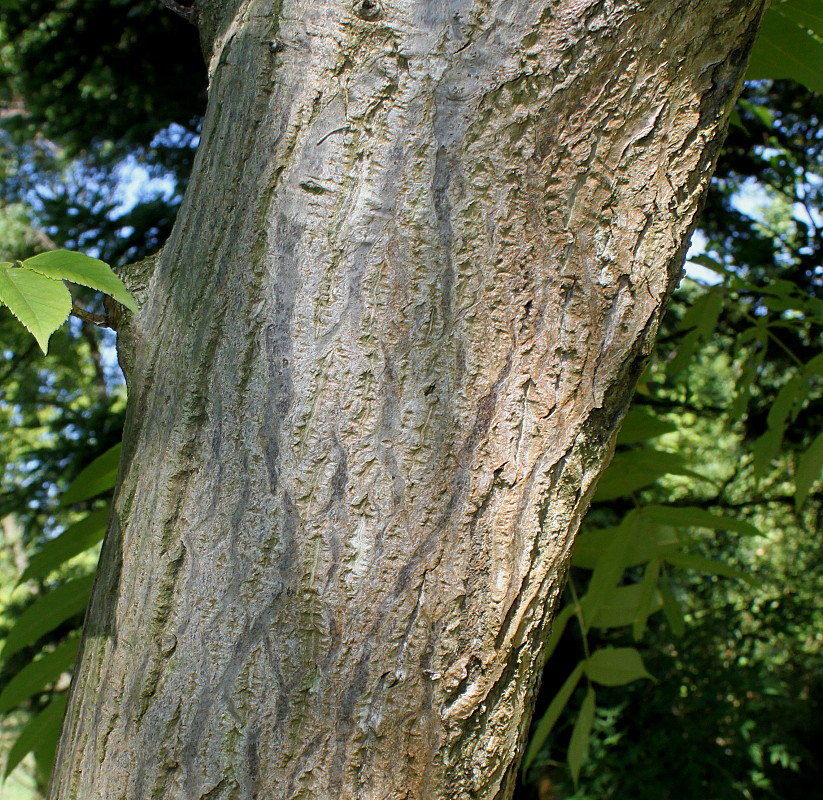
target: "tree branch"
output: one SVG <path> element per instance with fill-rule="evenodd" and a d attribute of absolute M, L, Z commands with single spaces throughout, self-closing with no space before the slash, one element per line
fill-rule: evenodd
<path fill-rule="evenodd" d="M 71 315 L 76 317 L 84 321 L 100 327 L 112 327 L 109 320 L 108 316 L 94 313 L 88 311 L 75 304 L 72 305 Z"/>

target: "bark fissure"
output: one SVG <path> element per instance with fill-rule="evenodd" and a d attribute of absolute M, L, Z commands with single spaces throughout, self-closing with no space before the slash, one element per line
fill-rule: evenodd
<path fill-rule="evenodd" d="M 549 627 L 575 531 L 591 497 L 680 266 L 763 2 L 680 0 L 677 14 L 665 0 L 476 0 L 310 3 L 305 0 L 199 0 L 198 19 L 211 76 L 210 100 L 193 177 L 172 235 L 152 269 L 134 272 L 143 283 L 140 312 L 120 327 L 130 395 L 124 463 L 52 790 L 54 798 L 360 800 L 510 798 Z"/>

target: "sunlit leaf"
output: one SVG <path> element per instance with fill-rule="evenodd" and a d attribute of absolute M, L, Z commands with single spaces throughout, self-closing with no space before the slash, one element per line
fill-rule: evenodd
<path fill-rule="evenodd" d="M 54 250 L 39 254 L 22 262 L 27 268 L 53 279 L 64 279 L 102 292 L 110 296 L 135 313 L 138 307 L 123 283 L 105 262 L 80 253 L 64 250 Z"/>
<path fill-rule="evenodd" d="M 34 336 L 42 351 L 46 354 L 50 336 L 65 322 L 71 311 L 71 296 L 65 285 L 60 281 L 52 280 L 29 270 L 16 267 L 9 263 L 0 263 L 0 303 L 5 304 L 22 325 Z"/>
<path fill-rule="evenodd" d="M 634 648 L 616 648 L 608 647 L 595 651 L 584 663 L 586 675 L 594 682 L 607 686 L 618 686 L 627 684 L 639 679 L 652 677 L 646 670 L 640 653 Z"/>

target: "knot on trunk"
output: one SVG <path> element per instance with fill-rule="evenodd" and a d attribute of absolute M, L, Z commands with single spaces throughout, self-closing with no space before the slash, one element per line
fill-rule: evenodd
<path fill-rule="evenodd" d="M 374 0 L 359 0 L 354 4 L 353 12 L 358 18 L 369 21 L 373 21 L 379 18 L 382 13 L 382 8 L 380 4 Z"/>

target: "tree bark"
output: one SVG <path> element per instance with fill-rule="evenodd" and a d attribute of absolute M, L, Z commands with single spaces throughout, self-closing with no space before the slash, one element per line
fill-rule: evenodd
<path fill-rule="evenodd" d="M 130 399 L 120 479 L 53 781 L 51 798 L 123 800 L 470 800 L 511 797 L 554 603 L 561 588 L 571 544 L 653 341 L 665 300 L 680 276 L 685 250 L 765 2 L 750 0 L 199 0 L 196 13 L 211 76 L 210 99 L 192 182 L 171 237 L 156 264 L 130 276 L 142 308 L 120 331 Z"/>

